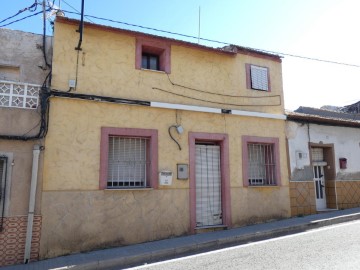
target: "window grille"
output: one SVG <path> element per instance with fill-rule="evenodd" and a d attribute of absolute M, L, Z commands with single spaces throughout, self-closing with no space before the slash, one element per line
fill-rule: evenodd
<path fill-rule="evenodd" d="M 276 185 L 276 165 L 274 151 L 274 144 L 264 144 L 248 143 L 248 180 L 250 186 L 263 185 Z"/>
<path fill-rule="evenodd" d="M 268 79 L 268 70 L 267 68 L 251 65 L 250 69 L 251 79 L 251 88 L 253 89 L 267 91 L 269 90 Z"/>
<path fill-rule="evenodd" d="M 148 139 L 144 138 L 134 138 L 114 136 L 109 136 L 108 166 L 107 188 L 130 188 L 147 187 L 147 177 L 146 173 L 147 169 L 147 147 Z"/>
<path fill-rule="evenodd" d="M 11 82 L 7 81 L 0 81 L 0 107 L 11 107 L 31 109 L 36 109 L 38 105 L 40 86 L 31 84 Z"/>
<path fill-rule="evenodd" d="M 311 153 L 312 161 L 324 161 L 324 159 L 323 148 L 311 148 Z"/>

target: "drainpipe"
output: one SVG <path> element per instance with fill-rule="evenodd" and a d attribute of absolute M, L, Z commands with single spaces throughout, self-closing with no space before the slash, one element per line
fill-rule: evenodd
<path fill-rule="evenodd" d="M 34 145 L 33 150 L 32 174 L 31 179 L 30 194 L 29 203 L 29 207 L 27 225 L 26 240 L 25 244 L 24 261 L 25 264 L 29 262 L 30 261 L 31 247 L 33 225 L 35 202 L 38 173 L 38 169 L 40 150 L 40 146 L 38 145 Z"/>

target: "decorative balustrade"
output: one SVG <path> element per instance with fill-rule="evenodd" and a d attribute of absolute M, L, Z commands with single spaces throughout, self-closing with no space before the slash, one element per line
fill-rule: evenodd
<path fill-rule="evenodd" d="M 26 83 L 14 82 L 0 80 L 0 107 L 9 107 L 29 109 L 36 109 L 38 106 L 39 98 L 39 94 L 41 87 L 40 85 L 30 84 Z"/>

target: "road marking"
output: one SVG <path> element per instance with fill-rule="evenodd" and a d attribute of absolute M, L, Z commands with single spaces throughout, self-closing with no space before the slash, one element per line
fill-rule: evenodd
<path fill-rule="evenodd" d="M 138 266 L 131 268 L 127 268 L 124 270 L 132 270 L 149 268 L 150 267 L 165 264 L 179 261 L 198 257 L 203 256 L 219 253 L 236 249 L 243 248 L 251 246 L 258 245 L 266 243 L 280 240 L 284 239 L 297 237 L 302 235 L 309 234 L 320 231 L 324 231 L 329 230 L 335 228 L 347 226 L 352 225 L 356 223 L 360 223 L 360 220 L 355 220 L 357 221 L 352 221 L 344 223 L 339 224 L 331 225 L 324 227 L 309 230 L 304 232 L 294 233 L 294 234 L 277 237 L 270 239 L 244 244 L 239 245 L 207 252 L 182 257 L 154 263 L 146 264 L 139 266 Z"/>

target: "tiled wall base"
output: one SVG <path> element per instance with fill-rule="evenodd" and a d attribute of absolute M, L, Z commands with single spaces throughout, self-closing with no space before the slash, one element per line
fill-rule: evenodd
<path fill-rule="evenodd" d="M 347 181 L 343 180 L 338 180 L 336 181 L 332 180 L 330 181 L 326 181 L 326 194 L 327 208 L 332 209 L 345 209 L 349 208 L 360 207 L 360 180 Z M 291 181 L 290 184 L 291 216 L 296 216 L 314 214 L 316 213 L 315 193 L 314 188 L 314 183 L 311 181 L 306 182 L 300 181 Z"/>
<path fill-rule="evenodd" d="M 343 209 L 359 207 L 360 205 L 360 181 L 345 181 L 341 180 L 336 182 L 338 203 L 338 207 L 339 209 Z"/>
<path fill-rule="evenodd" d="M 291 216 L 298 216 L 314 214 L 316 213 L 315 197 L 314 184 L 313 182 L 298 181 L 290 182 L 290 192 L 291 212 Z"/>
<path fill-rule="evenodd" d="M 0 233 L 0 266 L 10 265 L 23 263 L 24 257 L 24 253 L 26 237 L 27 221 L 27 216 L 15 216 L 13 217 L 5 217 L 3 221 L 3 229 Z M 39 255 L 40 238 L 41 226 L 41 216 L 35 216 L 34 218 L 31 251 L 31 261 L 37 260 Z"/>

